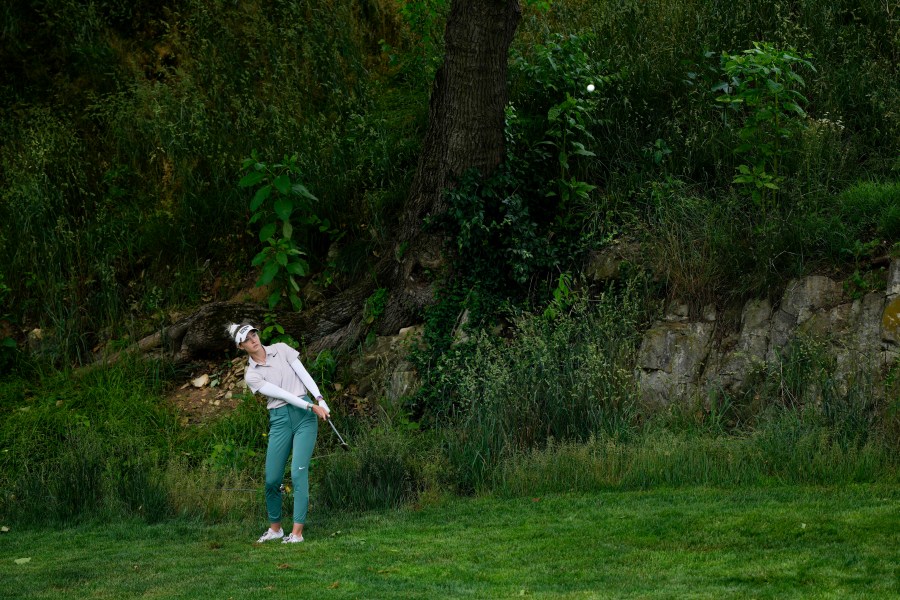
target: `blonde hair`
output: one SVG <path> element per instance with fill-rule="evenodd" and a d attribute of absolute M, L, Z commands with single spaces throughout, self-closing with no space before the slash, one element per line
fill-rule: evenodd
<path fill-rule="evenodd" d="M 236 334 L 243 326 L 248 325 L 253 326 L 253 324 L 248 321 L 245 321 L 239 324 L 231 322 L 229 322 L 225 325 L 225 329 L 229 337 L 235 342 L 236 346 L 239 346 L 235 338 Z"/>

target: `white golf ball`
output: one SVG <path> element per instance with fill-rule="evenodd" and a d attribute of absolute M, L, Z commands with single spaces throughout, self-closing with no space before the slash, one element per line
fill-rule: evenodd
<path fill-rule="evenodd" d="M 594 84 L 589 84 L 587 87 L 587 91 L 589 92 L 593 92 L 595 89 L 595 88 Z"/>

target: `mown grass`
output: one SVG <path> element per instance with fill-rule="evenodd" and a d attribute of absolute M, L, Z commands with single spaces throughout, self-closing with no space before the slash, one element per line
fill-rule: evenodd
<path fill-rule="evenodd" d="M 131 521 L 107 526 L 89 525 L 36 536 L 34 531 L 15 529 L 0 536 L 0 573 L 7 598 L 93 597 L 268 598 L 274 592 L 330 598 L 532 597 L 537 598 L 900 598 L 897 566 L 900 562 L 900 491 L 896 486 L 866 485 L 836 488 L 785 487 L 726 490 L 708 488 L 454 501 L 411 510 L 348 515 L 313 510 L 304 545 L 253 544 L 263 523 L 244 522 L 205 527 L 188 521 L 149 526 Z M 13 561 L 30 557 L 25 565 Z"/>

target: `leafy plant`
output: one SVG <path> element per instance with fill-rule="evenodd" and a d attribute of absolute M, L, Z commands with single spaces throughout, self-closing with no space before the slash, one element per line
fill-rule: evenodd
<path fill-rule="evenodd" d="M 572 290 L 573 279 L 569 273 L 560 273 L 557 285 L 553 292 L 553 299 L 543 313 L 543 317 L 550 321 L 565 313 L 575 304 L 577 297 Z"/>
<path fill-rule="evenodd" d="M 296 349 L 300 347 L 298 341 L 288 334 L 286 334 L 283 326 L 277 322 L 277 316 L 273 313 L 266 313 L 263 318 L 266 325 L 261 332 L 260 336 L 264 344 L 284 343 Z"/>
<path fill-rule="evenodd" d="M 383 313 L 386 305 L 388 288 L 377 288 L 365 301 L 363 311 L 363 321 L 366 328 L 370 328 Z M 375 338 L 375 332 L 370 330 L 367 335 L 365 343 L 369 344 L 373 342 Z"/>
<path fill-rule="evenodd" d="M 718 101 L 736 110 L 741 117 L 739 135 L 741 143 L 733 150 L 745 160 L 735 168 L 739 171 L 732 181 L 750 188 L 751 197 L 764 216 L 777 206 L 777 194 L 786 178 L 782 164 L 790 149 L 790 141 L 805 125 L 806 112 L 803 107 L 808 101 L 797 89 L 805 86 L 805 81 L 796 70 L 801 66 L 816 72 L 808 56 L 802 57 L 792 48 L 783 50 L 768 42 L 754 42 L 753 47 L 740 54 L 722 54 L 721 67 L 727 79 L 715 88 L 725 93 L 717 97 Z"/>
<path fill-rule="evenodd" d="M 273 283 L 274 287 L 268 298 L 269 309 L 273 309 L 286 297 L 293 309 L 298 312 L 302 307 L 297 279 L 304 277 L 309 273 L 309 263 L 302 257 L 308 254 L 298 244 L 295 238 L 295 225 L 334 234 L 330 222 L 317 216 L 311 203 L 319 201 L 300 181 L 301 175 L 296 154 L 284 158 L 283 162 L 270 165 L 259 160 L 254 150 L 243 162 L 242 168 L 247 173 L 240 179 L 239 187 L 244 188 L 258 187 L 250 203 L 251 216 L 250 223 L 259 223 L 259 240 L 266 246 L 253 258 L 252 265 L 262 270 L 256 284 L 259 288 Z"/>

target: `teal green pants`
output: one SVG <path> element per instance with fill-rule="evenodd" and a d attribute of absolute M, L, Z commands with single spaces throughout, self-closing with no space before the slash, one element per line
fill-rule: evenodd
<path fill-rule="evenodd" d="M 284 474 L 284 468 L 288 455 L 292 453 L 291 468 L 291 475 L 294 497 L 293 519 L 295 523 L 305 523 L 308 508 L 309 488 L 308 469 L 316 440 L 318 427 L 317 418 L 313 412 L 300 409 L 291 405 L 269 410 L 270 427 L 266 459 L 265 478 L 265 494 L 269 523 L 280 523 L 282 516 L 282 498 L 280 489 Z M 310 401 L 305 395 L 304 400 Z"/>

